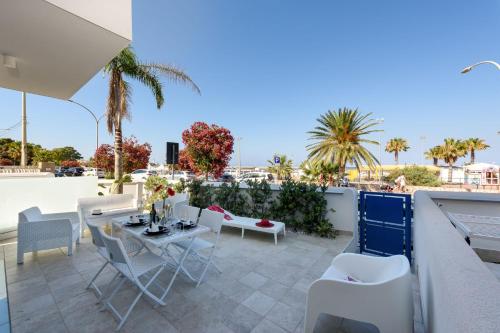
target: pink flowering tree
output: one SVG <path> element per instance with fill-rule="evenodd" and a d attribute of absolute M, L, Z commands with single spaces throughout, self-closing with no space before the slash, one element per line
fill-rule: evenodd
<path fill-rule="evenodd" d="M 216 178 L 222 175 L 229 162 L 233 149 L 234 140 L 229 130 L 214 124 L 210 125 L 203 122 L 195 122 L 190 128 L 185 130 L 182 134 L 182 139 L 185 146 L 185 156 L 190 167 L 195 173 L 205 175 L 206 180 L 211 174 Z"/>

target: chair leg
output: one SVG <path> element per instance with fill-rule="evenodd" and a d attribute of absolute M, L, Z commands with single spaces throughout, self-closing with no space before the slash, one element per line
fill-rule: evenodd
<path fill-rule="evenodd" d="M 110 262 L 106 261 L 97 272 L 90 282 L 86 288 L 87 289 L 89 289 L 92 285 L 96 279 L 103 270 L 108 264 Z M 95 286 L 95 288 L 99 295 L 102 294 L 97 286 Z"/>
<path fill-rule="evenodd" d="M 318 318 L 320 313 L 308 307 L 308 309 L 306 309 L 306 313 L 304 321 L 304 333 L 313 333 L 317 319 Z"/>
<path fill-rule="evenodd" d="M 209 257 L 205 267 L 198 281 L 197 286 L 198 287 L 201 283 L 209 267 L 212 262 L 212 257 L 215 250 L 215 245 L 212 249 Z"/>
<path fill-rule="evenodd" d="M 121 319 L 121 320 L 115 330 L 118 331 L 122 328 L 129 316 L 131 312 L 137 303 L 144 293 L 142 290 L 136 297 L 133 302 L 130 306 L 125 314 Z"/>

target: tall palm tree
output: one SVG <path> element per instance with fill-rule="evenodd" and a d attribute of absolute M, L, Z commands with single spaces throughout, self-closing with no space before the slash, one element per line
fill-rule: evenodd
<path fill-rule="evenodd" d="M 336 111 L 329 111 L 325 114 L 320 116 L 317 120 L 319 125 L 307 133 L 311 135 L 310 139 L 317 141 L 307 146 L 309 153 L 309 158 L 338 164 L 339 168 L 339 180 L 345 173 L 346 165 L 351 162 L 359 171 L 362 164 L 366 163 L 372 170 L 379 161 L 363 144 L 373 144 L 377 145 L 381 143 L 366 138 L 367 135 L 380 131 L 373 128 L 378 124 L 374 119 L 369 119 L 371 113 L 363 115 L 356 109 L 343 108 Z"/>
<path fill-rule="evenodd" d="M 475 162 L 475 152 L 480 150 L 484 150 L 490 147 L 491 146 L 487 145 L 483 139 L 475 138 L 470 138 L 464 141 L 467 150 L 470 154 L 470 164 L 474 164 Z"/>
<path fill-rule="evenodd" d="M 410 148 L 406 140 L 402 138 L 397 137 L 389 140 L 386 145 L 385 150 L 385 151 L 390 153 L 394 153 L 394 157 L 396 165 L 400 164 L 399 163 L 399 152 L 403 151 L 405 152 Z"/>
<path fill-rule="evenodd" d="M 432 148 L 425 152 L 425 158 L 427 159 L 431 159 L 433 160 L 433 164 L 434 166 L 438 166 L 438 162 L 442 157 L 441 150 L 442 150 L 441 146 L 436 146 Z"/>
<path fill-rule="evenodd" d="M 122 193 L 123 189 L 120 181 L 123 175 L 122 119 L 130 119 L 129 105 L 131 98 L 131 88 L 126 78 L 137 80 L 151 90 L 154 96 L 157 108 L 160 109 L 164 103 L 163 88 L 160 80 L 159 75 L 163 75 L 172 81 L 189 85 L 195 92 L 200 93 L 200 90 L 187 74 L 180 70 L 172 66 L 154 63 L 144 63 L 139 61 L 131 47 L 128 47 L 123 50 L 105 66 L 104 70 L 109 76 L 109 94 L 107 104 L 107 128 L 110 133 L 114 133 L 115 167 L 115 178 L 118 182 L 118 186 L 113 190 L 118 193 Z"/>
<path fill-rule="evenodd" d="M 268 171 L 277 175 L 277 179 L 280 180 L 290 177 L 291 174 L 293 170 L 293 161 L 289 159 L 288 159 L 286 155 L 276 155 L 280 158 L 280 162 L 276 164 L 274 160 L 267 160 L 270 165 L 267 169 L 268 169 Z"/>
<path fill-rule="evenodd" d="M 466 146 L 463 141 L 451 138 L 446 138 L 441 148 L 441 158 L 447 163 L 449 167 L 448 172 L 448 182 L 451 183 L 452 179 L 453 166 L 456 161 L 461 157 L 465 156 L 467 154 L 467 150 Z"/>

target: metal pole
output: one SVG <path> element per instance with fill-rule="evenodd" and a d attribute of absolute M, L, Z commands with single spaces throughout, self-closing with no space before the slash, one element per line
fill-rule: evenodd
<path fill-rule="evenodd" d="M 241 176 L 241 139 L 243 138 L 239 137 L 237 138 L 238 144 L 237 150 L 238 160 L 238 166 L 239 164 L 238 171 L 238 176 Z"/>
<path fill-rule="evenodd" d="M 20 165 L 24 167 L 27 165 L 27 146 L 26 148 L 27 143 L 26 114 L 26 93 L 22 91 L 22 112 L 21 123 L 22 127 L 21 134 L 21 160 Z"/>
<path fill-rule="evenodd" d="M 425 162 L 424 161 L 424 154 L 425 156 L 424 147 L 424 141 L 426 140 L 426 136 L 420 136 L 421 144 L 421 165 L 423 166 Z"/>
<path fill-rule="evenodd" d="M 98 149 L 99 145 L 99 124 L 100 120 L 104 117 L 105 114 L 102 115 L 98 118 L 95 114 L 95 113 L 85 106 L 79 103 L 72 100 L 68 100 L 68 101 L 81 107 L 91 114 L 91 115 L 94 119 L 96 123 L 96 150 Z"/>

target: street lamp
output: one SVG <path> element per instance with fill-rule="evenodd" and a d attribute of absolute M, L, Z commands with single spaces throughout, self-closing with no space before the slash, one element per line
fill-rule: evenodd
<path fill-rule="evenodd" d="M 424 141 L 426 140 L 426 136 L 422 136 L 424 135 L 420 136 L 421 144 L 421 164 L 423 167 L 424 163 L 424 154 L 425 156 L 424 147 Z"/>
<path fill-rule="evenodd" d="M 104 117 L 105 114 L 104 114 L 99 117 L 96 116 L 94 112 L 93 112 L 85 106 L 77 102 L 72 100 L 68 100 L 68 101 L 81 107 L 85 110 L 91 114 L 94 119 L 96 123 L 96 150 L 98 149 L 99 145 L 99 124 L 100 120 Z"/>
<path fill-rule="evenodd" d="M 379 177 L 379 185 L 382 186 L 382 176 L 383 172 L 382 163 L 382 134 L 384 131 L 383 129 L 379 131 L 379 173 L 378 171 Z M 379 119 L 375 119 L 375 120 L 377 123 L 382 125 L 384 122 L 384 118 L 377 118 Z"/>
<path fill-rule="evenodd" d="M 238 144 L 237 148 L 238 164 L 238 177 L 241 176 L 241 151 L 240 146 L 241 148 L 241 143 L 242 137 L 237 137 L 236 139 Z"/>
<path fill-rule="evenodd" d="M 500 64 L 494 61 L 482 61 L 464 68 L 461 72 L 463 74 L 465 74 L 469 72 L 474 68 L 480 65 L 487 64 L 489 64 L 495 66 L 499 71 L 500 69 Z"/>

